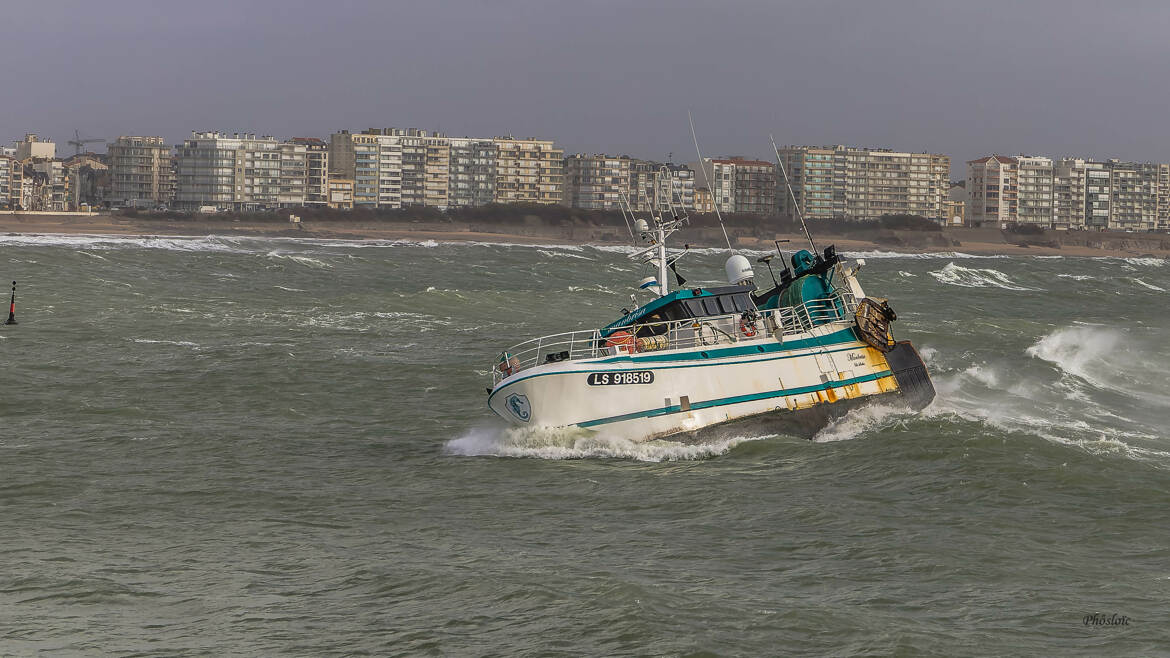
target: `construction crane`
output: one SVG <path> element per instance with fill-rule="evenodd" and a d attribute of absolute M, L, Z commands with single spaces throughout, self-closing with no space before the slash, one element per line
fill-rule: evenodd
<path fill-rule="evenodd" d="M 86 144 L 93 143 L 103 142 L 106 140 L 97 138 L 89 139 L 82 139 L 79 133 L 79 131 L 75 130 L 75 139 L 67 142 L 70 145 L 74 146 L 76 150 L 74 155 L 80 155 Z"/>

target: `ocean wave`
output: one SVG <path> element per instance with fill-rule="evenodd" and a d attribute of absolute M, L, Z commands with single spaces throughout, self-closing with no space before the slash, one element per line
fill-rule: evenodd
<path fill-rule="evenodd" d="M 1163 266 L 1167 263 L 1167 259 L 1152 257 L 1129 257 L 1121 259 L 1130 264 L 1149 267 L 1159 267 Z"/>
<path fill-rule="evenodd" d="M 861 251 L 843 250 L 839 252 L 842 256 L 850 258 L 883 259 L 999 259 L 1011 257 L 1006 255 L 979 255 L 953 251 L 939 252 L 909 253 L 891 251 L 875 250 Z"/>
<path fill-rule="evenodd" d="M 289 260 L 313 269 L 332 269 L 332 265 L 317 259 L 306 256 L 288 253 L 283 253 L 273 250 L 266 254 L 267 258 L 275 260 Z"/>
<path fill-rule="evenodd" d="M 1104 327 L 1087 325 L 1061 328 L 1049 333 L 1025 351 L 1028 356 L 1052 363 L 1062 371 L 1102 387 L 1109 387 L 1103 374 L 1118 371 L 1117 367 L 1109 364 L 1109 357 L 1119 354 L 1118 349 L 1124 338 L 1120 331 Z"/>
<path fill-rule="evenodd" d="M 135 338 L 137 339 L 130 339 L 131 342 L 143 344 L 161 344 L 193 348 L 197 349 L 201 347 L 196 343 L 188 341 L 160 340 Z"/>
<path fill-rule="evenodd" d="M 1089 275 L 1067 274 L 1057 274 L 1056 276 L 1060 278 L 1066 278 L 1078 281 L 1093 280 L 1097 278 Z"/>
<path fill-rule="evenodd" d="M 460 437 L 447 441 L 443 447 L 444 454 L 460 456 L 485 456 L 558 460 L 573 459 L 620 459 L 647 462 L 680 461 L 707 459 L 725 454 L 741 443 L 768 438 L 773 435 L 750 437 L 733 437 L 705 443 L 690 444 L 663 440 L 639 441 L 603 434 L 580 428 L 537 429 L 477 427 L 469 430 Z"/>
<path fill-rule="evenodd" d="M 235 239 L 225 236 L 210 235 L 199 237 L 170 236 L 166 237 L 148 236 L 132 236 L 89 234 L 14 234 L 0 236 L 0 246 L 20 246 L 29 247 L 52 246 L 66 246 L 80 249 L 103 250 L 134 248 L 156 249 L 171 251 L 241 253 L 249 253 L 248 249 L 243 249 Z"/>
<path fill-rule="evenodd" d="M 815 434 L 812 439 L 815 443 L 825 443 L 857 439 L 866 434 L 885 429 L 915 414 L 904 405 L 881 403 L 873 403 L 851 410 L 844 416 L 835 420 Z"/>
<path fill-rule="evenodd" d="M 1148 283 L 1136 277 L 1125 277 L 1126 280 L 1145 288 L 1153 291 L 1166 292 L 1166 289 L 1153 284 Z"/>
<path fill-rule="evenodd" d="M 932 271 L 928 273 L 942 283 L 952 285 L 971 288 L 992 287 L 1013 291 L 1034 291 L 1039 289 L 1020 286 L 1009 278 L 1005 273 L 989 268 L 969 268 L 957 265 L 953 261 L 937 271 Z"/>

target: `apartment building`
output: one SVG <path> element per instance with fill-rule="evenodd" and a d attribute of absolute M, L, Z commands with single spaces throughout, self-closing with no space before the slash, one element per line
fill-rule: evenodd
<path fill-rule="evenodd" d="M 944 218 L 943 202 L 947 200 L 950 172 L 950 158 L 941 154 L 899 152 L 887 149 L 834 146 L 786 146 L 778 150 L 792 186 L 792 195 L 803 214 L 810 218 L 876 219 L 887 214 L 910 214 L 933 218 Z M 777 209 L 783 214 L 792 214 L 792 202 L 781 180 L 777 196 Z"/>
<path fill-rule="evenodd" d="M 554 204 L 562 203 L 563 193 L 563 150 L 556 148 L 551 140 L 521 139 L 510 137 L 497 137 L 493 139 L 497 149 L 495 203 L 521 203 Z"/>
<path fill-rule="evenodd" d="M 12 183 L 15 158 L 6 155 L 0 154 L 0 209 L 10 209 L 12 202 Z"/>
<path fill-rule="evenodd" d="M 565 158 L 562 203 L 567 206 L 584 209 L 618 209 L 625 198 L 635 212 L 669 212 L 671 208 L 689 210 L 695 208 L 695 172 L 686 166 L 635 159 L 625 156 L 575 154 Z"/>
<path fill-rule="evenodd" d="M 386 130 L 372 129 L 359 134 L 354 134 L 344 130 L 331 136 L 329 151 L 331 177 L 353 181 L 352 201 L 355 208 L 402 208 L 402 136 L 392 129 Z"/>
<path fill-rule="evenodd" d="M 732 167 L 734 172 L 734 212 L 754 214 L 764 216 L 769 216 L 775 213 L 777 192 L 776 165 L 768 161 L 734 159 L 723 164 Z"/>
<path fill-rule="evenodd" d="M 281 142 L 272 137 L 245 133 L 194 132 L 178 150 L 176 161 L 176 184 L 175 205 L 188 209 L 209 206 L 222 210 L 251 211 L 268 208 L 304 206 L 308 198 L 309 159 L 307 145 L 293 141 Z"/>
<path fill-rule="evenodd" d="M 1053 170 L 1053 228 L 1065 230 L 1084 227 L 1086 220 L 1086 180 L 1087 164 L 1084 159 L 1064 158 L 1054 161 Z"/>
<path fill-rule="evenodd" d="M 448 206 L 453 207 L 470 207 L 486 205 L 492 203 L 495 196 L 497 148 L 493 140 L 469 138 L 450 138 L 449 142 L 448 185 Z"/>
<path fill-rule="evenodd" d="M 1124 162 L 1117 160 L 1095 162 L 1077 158 L 1054 159 L 1034 156 L 989 156 L 969 162 L 968 186 L 970 190 L 969 217 L 970 222 L 1027 223 L 1064 230 L 1085 228 L 1147 231 L 1170 226 L 1170 164 Z"/>
<path fill-rule="evenodd" d="M 574 208 L 595 210 L 600 209 L 617 209 L 623 205 L 623 198 L 629 199 L 631 204 L 636 203 L 637 189 L 631 189 L 631 168 L 634 161 L 627 156 L 618 156 L 575 154 L 564 159 L 563 170 L 562 204 Z M 633 185 L 637 185 L 636 178 Z"/>
<path fill-rule="evenodd" d="M 1111 160 L 1106 163 L 1110 173 L 1110 204 L 1109 227 L 1120 230 L 1143 231 L 1154 230 L 1165 223 L 1168 187 L 1170 187 L 1170 165 L 1164 164 L 1125 162 Z"/>
<path fill-rule="evenodd" d="M 688 164 L 687 167 L 698 173 L 700 183 L 706 188 L 710 198 L 712 210 L 717 207 L 720 212 L 727 213 L 736 212 L 735 203 L 736 194 L 735 185 L 736 180 L 734 159 L 719 159 L 705 158 L 701 161 L 696 161 Z"/>
<path fill-rule="evenodd" d="M 329 146 L 325 141 L 318 138 L 296 137 L 289 140 L 289 143 L 305 146 L 306 173 L 305 178 L 305 205 L 314 206 L 326 205 L 329 199 L 328 188 L 329 154 Z"/>
<path fill-rule="evenodd" d="M 1013 222 L 1017 216 L 1018 206 L 1018 164 L 1016 158 L 993 155 L 973 160 L 968 162 L 967 186 L 968 190 L 968 221 L 976 224 L 986 222 Z"/>
<path fill-rule="evenodd" d="M 169 203 L 173 197 L 175 181 L 170 148 L 161 137 L 133 136 L 121 136 L 107 145 L 107 159 L 111 186 L 109 201 L 116 206 L 149 207 Z"/>
<path fill-rule="evenodd" d="M 438 133 L 424 139 L 425 157 L 424 162 L 423 205 L 445 209 L 450 205 L 449 196 L 450 161 L 450 145 L 449 138 Z"/>
<path fill-rule="evenodd" d="M 354 180 L 353 200 L 355 207 L 399 208 L 414 205 L 443 208 L 477 206 L 493 203 L 558 203 L 562 202 L 563 151 L 554 147 L 552 141 L 503 137 L 489 139 L 465 137 L 455 138 L 422 130 L 387 128 L 354 133 L 341 131 L 331 136 L 329 144 L 330 171 L 338 178 Z"/>
<path fill-rule="evenodd" d="M 1017 202 L 1017 215 L 1015 221 L 1047 227 L 1052 224 L 1054 216 L 1053 192 L 1054 180 L 1054 163 L 1050 157 L 1022 156 L 1016 157 Z"/>
<path fill-rule="evenodd" d="M 13 155 L 16 160 L 23 161 L 35 158 L 51 160 L 56 157 L 55 147 L 55 143 L 51 141 L 41 140 L 36 133 L 26 133 L 23 140 L 15 143 L 15 151 Z"/>

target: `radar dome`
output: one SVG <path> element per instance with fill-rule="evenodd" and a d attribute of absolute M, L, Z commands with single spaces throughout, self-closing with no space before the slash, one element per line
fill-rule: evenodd
<path fill-rule="evenodd" d="M 754 278 L 754 272 L 747 258 L 739 254 L 734 254 L 726 261 L 725 268 L 728 282 L 734 285 L 750 284 Z"/>

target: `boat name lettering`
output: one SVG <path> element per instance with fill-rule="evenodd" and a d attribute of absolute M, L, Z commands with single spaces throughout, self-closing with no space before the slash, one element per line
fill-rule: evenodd
<path fill-rule="evenodd" d="M 618 385 L 637 384 L 651 384 L 654 380 L 654 376 L 653 371 L 645 371 L 619 372 L 596 372 L 588 374 L 587 383 L 592 386 Z"/>

